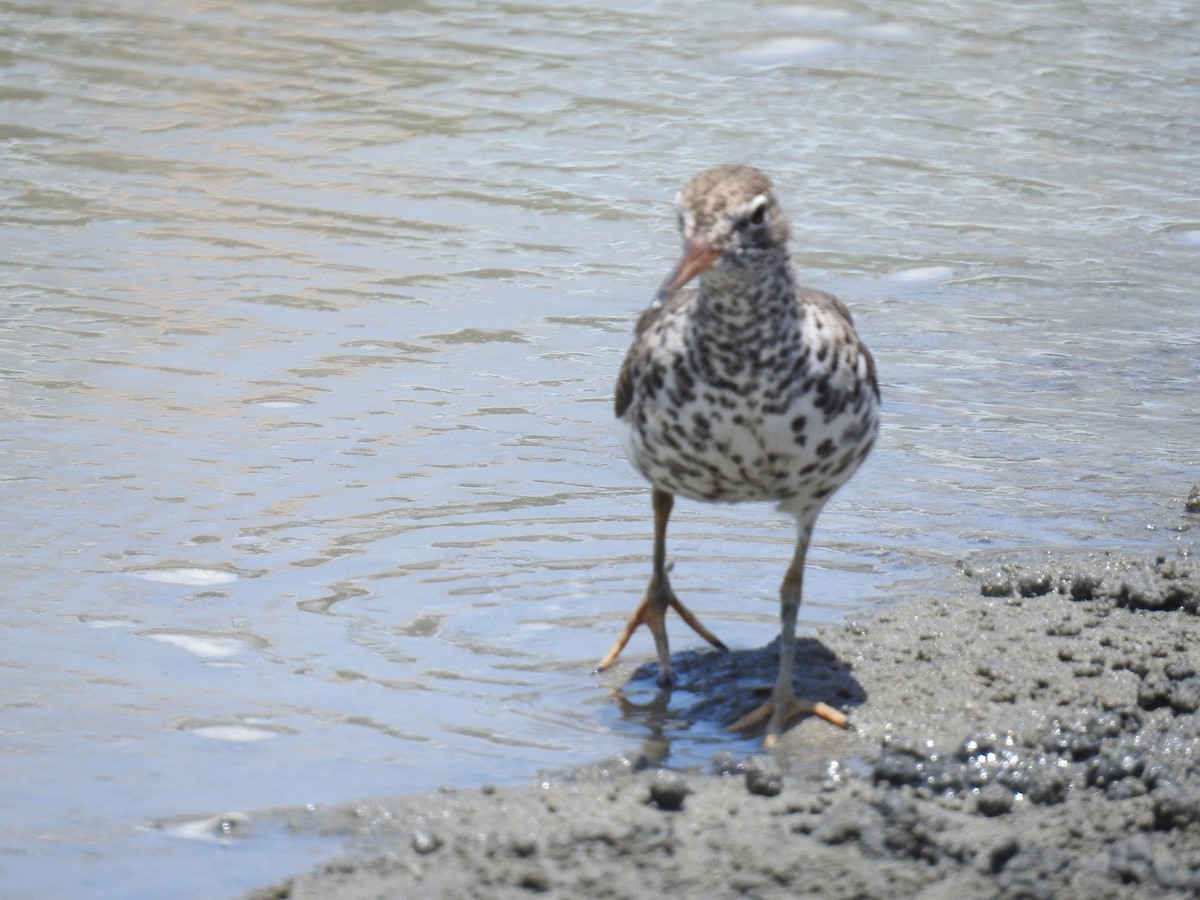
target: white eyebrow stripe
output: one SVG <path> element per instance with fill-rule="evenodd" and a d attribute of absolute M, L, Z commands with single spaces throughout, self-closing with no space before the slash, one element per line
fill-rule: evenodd
<path fill-rule="evenodd" d="M 760 193 L 751 199 L 737 206 L 733 212 L 735 217 L 739 218 L 748 215 L 764 204 L 769 203 L 770 198 L 768 194 L 764 193 Z"/>

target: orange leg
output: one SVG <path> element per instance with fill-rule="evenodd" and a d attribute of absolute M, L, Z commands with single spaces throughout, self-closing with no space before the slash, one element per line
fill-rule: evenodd
<path fill-rule="evenodd" d="M 779 644 L 779 668 L 771 699 L 727 727 L 726 731 L 741 731 L 767 721 L 767 728 L 763 740 L 764 748 L 769 749 L 775 746 L 788 723 L 798 716 L 808 714 L 815 715 L 842 729 L 850 727 L 846 717 L 840 712 L 824 703 L 807 700 L 797 697 L 794 691 L 792 673 L 795 650 L 795 629 L 802 591 L 803 572 L 807 548 L 815 518 L 815 512 L 809 521 L 802 520 L 795 554 L 781 587 L 781 636 Z"/>
<path fill-rule="evenodd" d="M 667 575 L 665 542 L 668 521 L 673 505 L 673 494 L 655 488 L 652 495 L 655 523 L 653 569 L 651 579 L 641 602 L 630 617 L 613 646 L 597 666 L 597 672 L 606 669 L 614 663 L 637 628 L 646 623 L 654 638 L 659 662 L 658 683 L 664 686 L 673 682 L 674 675 L 670 662 L 665 620 L 667 607 L 675 609 L 689 626 L 715 647 L 723 650 L 727 647 L 698 621 L 693 613 L 684 606 L 671 589 Z"/>

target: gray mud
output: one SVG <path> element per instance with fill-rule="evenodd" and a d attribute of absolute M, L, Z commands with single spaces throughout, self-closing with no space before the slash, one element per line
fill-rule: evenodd
<path fill-rule="evenodd" d="M 566 897 L 966 897 L 1196 897 L 1200 890 L 1200 570 L 1187 551 L 1173 549 L 1170 558 L 1135 560 L 1109 555 L 977 560 L 964 564 L 928 597 L 888 608 L 872 620 L 824 630 L 802 644 L 796 677 L 799 692 L 842 705 L 856 727 L 847 733 L 810 719 L 791 728 L 773 754 L 741 759 L 718 752 L 708 773 L 665 771 L 643 758 L 613 761 L 565 779 L 518 788 L 451 791 L 289 814 L 289 826 L 303 833 L 343 834 L 359 842 L 360 854 L 254 893 L 253 898 L 522 897 L 537 892 Z M 683 715 L 729 722 L 747 709 L 749 689 L 769 686 L 775 659 L 771 647 L 751 652 L 679 654 L 681 685 L 705 698 Z"/>

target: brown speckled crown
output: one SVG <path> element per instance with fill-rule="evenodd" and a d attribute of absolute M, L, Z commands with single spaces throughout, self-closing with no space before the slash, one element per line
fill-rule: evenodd
<path fill-rule="evenodd" d="M 709 228 L 722 212 L 749 202 L 759 195 L 773 196 L 773 186 L 769 178 L 756 168 L 737 164 L 727 164 L 708 169 L 695 176 L 679 194 L 679 207 L 691 210 L 700 228 Z"/>

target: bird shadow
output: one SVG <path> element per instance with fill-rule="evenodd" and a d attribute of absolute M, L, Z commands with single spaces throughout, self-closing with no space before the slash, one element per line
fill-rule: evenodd
<path fill-rule="evenodd" d="M 635 669 L 625 685 L 615 690 L 615 700 L 623 718 L 646 727 L 652 734 L 664 740 L 701 722 L 725 728 L 770 698 L 778 667 L 778 638 L 763 647 L 749 650 L 686 650 L 671 656 L 676 682 L 660 690 L 648 701 L 636 702 L 629 695 L 634 692 L 644 695 L 647 684 L 654 685 L 660 667 L 653 661 Z M 817 638 L 797 636 L 793 674 L 795 691 L 800 697 L 829 704 L 852 718 L 849 711 L 867 701 L 867 693 L 852 672 L 852 668 Z M 746 732 L 746 737 L 758 732 Z"/>

